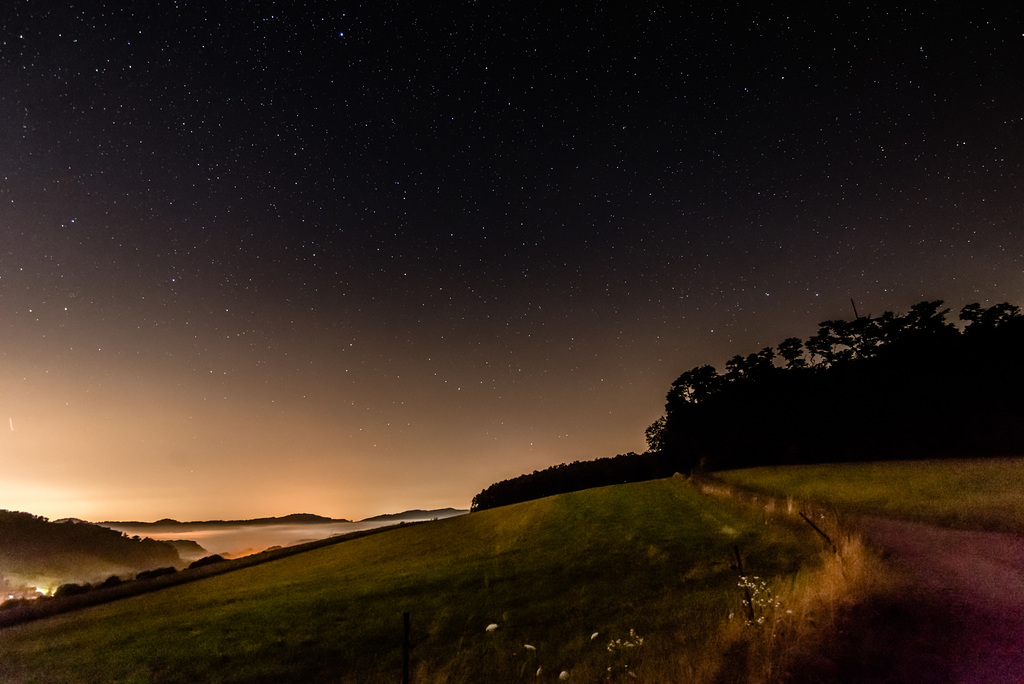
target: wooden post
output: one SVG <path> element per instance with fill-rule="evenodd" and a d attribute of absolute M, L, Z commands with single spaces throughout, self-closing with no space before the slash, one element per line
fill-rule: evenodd
<path fill-rule="evenodd" d="M 410 613 L 407 611 L 403 613 L 403 644 L 402 648 L 403 658 L 403 667 L 402 680 L 403 684 L 410 684 L 410 651 L 411 647 L 410 634 Z"/>
<path fill-rule="evenodd" d="M 746 575 L 744 571 L 738 545 L 734 545 L 734 551 L 736 559 L 736 566 L 739 576 L 744 582 L 743 587 L 748 618 L 752 622 L 754 619 L 754 608 L 751 594 L 749 588 L 746 584 Z"/>

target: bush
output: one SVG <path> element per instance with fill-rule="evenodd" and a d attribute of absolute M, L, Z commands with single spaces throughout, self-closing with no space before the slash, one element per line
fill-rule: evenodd
<path fill-rule="evenodd" d="M 98 586 L 101 588 L 109 588 L 118 586 L 122 584 L 123 580 L 119 576 L 115 575 L 110 575 L 103 583 Z"/>
<path fill-rule="evenodd" d="M 61 598 L 83 594 L 88 592 L 93 588 L 89 585 L 80 585 L 72 583 L 60 585 L 54 593 L 54 598 Z"/>
<path fill-rule="evenodd" d="M 220 554 L 214 554 L 195 561 L 189 565 L 189 569 L 198 568 L 222 562 L 226 560 Z"/>
<path fill-rule="evenodd" d="M 178 571 L 173 567 L 165 567 L 141 572 L 136 575 L 136 580 L 147 580 L 175 573 Z"/>

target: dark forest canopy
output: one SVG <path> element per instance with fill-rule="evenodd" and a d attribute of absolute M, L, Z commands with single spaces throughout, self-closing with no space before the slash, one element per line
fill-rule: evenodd
<path fill-rule="evenodd" d="M 590 487 L 685 472 L 701 466 L 709 470 L 799 463 L 995 455 L 1024 452 L 1024 319 L 1018 307 L 1004 302 L 985 309 L 975 302 L 960 310 L 961 328 L 946 319 L 950 311 L 940 300 L 919 302 L 903 315 L 891 313 L 820 322 L 817 333 L 805 341 L 794 336 L 748 355 L 737 355 L 726 362 L 724 374 L 707 364 L 682 373 L 667 393 L 665 415 L 646 429 L 649 452 L 558 466 L 491 485 L 473 499 L 474 510 Z"/>

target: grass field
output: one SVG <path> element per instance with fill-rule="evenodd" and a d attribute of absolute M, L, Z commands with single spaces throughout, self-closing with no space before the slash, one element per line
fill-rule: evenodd
<path fill-rule="evenodd" d="M 476 682 L 557 681 L 564 670 L 570 682 L 628 681 L 626 667 L 643 681 L 688 681 L 697 670 L 724 665 L 720 681 L 739 681 L 748 663 L 734 641 L 726 654 L 717 639 L 729 614 L 742 612 L 736 570 L 729 568 L 737 545 L 750 574 L 791 579 L 800 567 L 819 563 L 821 542 L 805 524 L 766 524 L 764 516 L 745 513 L 724 500 L 702 496 L 679 477 L 579 492 L 389 531 L 192 583 L 0 631 L 0 680 L 18 682 L 150 682 L 241 681 L 400 682 L 403 613 L 411 613 L 413 682 Z"/>
<path fill-rule="evenodd" d="M 992 458 L 988 459 L 885 462 L 755 468 L 715 473 L 715 477 L 738 486 L 794 499 L 835 504 L 846 509 L 932 523 L 955 528 L 1019 532 L 1024 531 L 1024 458 Z"/>

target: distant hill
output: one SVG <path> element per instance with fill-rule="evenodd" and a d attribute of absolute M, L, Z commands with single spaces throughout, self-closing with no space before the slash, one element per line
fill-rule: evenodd
<path fill-rule="evenodd" d="M 352 522 L 346 519 L 337 519 L 306 513 L 298 513 L 279 517 L 271 517 L 242 520 L 234 520 L 182 521 L 166 518 L 153 522 L 129 521 L 105 521 L 97 524 L 105 526 L 120 526 L 136 528 L 148 528 L 170 530 L 177 528 L 216 527 L 255 525 L 308 524 L 337 523 Z"/>
<path fill-rule="evenodd" d="M 463 509 L 455 509 L 449 508 L 426 510 L 416 509 L 394 514 L 388 514 L 380 515 L 364 519 L 360 522 L 393 521 L 428 520 L 446 518 L 464 514 L 470 511 Z"/>
<path fill-rule="evenodd" d="M 343 518 L 331 518 L 308 513 L 297 513 L 279 517 L 270 517 L 242 520 L 179 521 L 174 519 L 166 518 L 152 522 L 130 521 L 105 521 L 96 524 L 107 526 L 168 531 L 172 531 L 177 528 L 185 529 L 246 526 L 289 525 L 309 525 L 353 522 Z M 380 515 L 364 519 L 359 522 L 428 520 L 438 518 L 445 518 L 468 513 L 465 509 L 449 508 L 427 510 L 413 509 L 398 513 Z"/>

